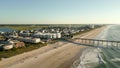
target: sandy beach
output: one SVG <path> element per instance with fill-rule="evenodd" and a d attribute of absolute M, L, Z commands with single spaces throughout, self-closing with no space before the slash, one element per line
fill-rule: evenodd
<path fill-rule="evenodd" d="M 87 46 L 80 45 L 68 42 L 62 41 L 60 41 L 54 44 L 49 44 L 46 46 L 32 51 L 28 52 L 18 55 L 5 59 L 1 61 L 0 62 L 0 67 L 3 68 L 70 68 L 70 67 L 76 59 L 78 59 L 80 55 L 85 48 L 87 48 Z M 83 34 L 77 36 L 75 37 L 88 38 L 93 38 L 97 36 L 105 27 L 101 27 L 103 28 L 99 28 Z M 75 39 L 74 41 L 76 41 Z"/>

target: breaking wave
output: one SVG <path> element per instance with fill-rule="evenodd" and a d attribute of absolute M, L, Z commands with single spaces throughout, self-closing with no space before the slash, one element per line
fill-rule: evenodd
<path fill-rule="evenodd" d="M 81 54 L 79 61 L 78 59 L 76 63 L 75 61 L 71 68 L 120 68 L 120 49 L 118 48 L 112 48 L 114 47 L 106 48 L 96 48 L 91 47 L 87 48 L 87 49 L 83 51 L 82 56 Z M 120 35 L 119 37 L 120 31 L 120 25 L 108 25 L 110 26 L 106 26 L 108 27 L 102 31 L 96 38 L 96 39 L 100 39 L 104 40 L 102 39 L 109 40 L 120 41 Z"/>

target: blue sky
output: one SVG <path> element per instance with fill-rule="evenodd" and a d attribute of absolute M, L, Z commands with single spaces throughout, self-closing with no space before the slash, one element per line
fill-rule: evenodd
<path fill-rule="evenodd" d="M 120 21 L 120 0 L 0 0 L 0 24 L 58 24 L 72 24 L 95 23 L 119 23 Z"/>

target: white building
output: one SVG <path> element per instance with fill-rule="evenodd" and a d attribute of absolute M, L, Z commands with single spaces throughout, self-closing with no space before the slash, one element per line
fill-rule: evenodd
<path fill-rule="evenodd" d="M 9 50 L 13 48 L 13 45 L 11 44 L 5 44 L 3 47 L 4 50 Z"/>
<path fill-rule="evenodd" d="M 61 38 L 61 33 L 57 33 L 57 38 Z"/>
<path fill-rule="evenodd" d="M 19 36 L 23 36 L 27 37 L 30 36 L 31 33 L 19 33 Z"/>
<path fill-rule="evenodd" d="M 32 43 L 37 43 L 41 42 L 40 38 L 36 38 L 24 37 L 26 38 L 22 37 L 18 37 L 20 38 L 15 38 L 18 40 L 23 42 Z"/>
<path fill-rule="evenodd" d="M 93 24 L 89 26 L 93 29 L 95 28 L 95 25 Z"/>
<path fill-rule="evenodd" d="M 61 33 L 37 33 L 32 35 L 34 36 L 32 37 L 43 38 L 47 38 L 52 39 L 61 38 Z"/>

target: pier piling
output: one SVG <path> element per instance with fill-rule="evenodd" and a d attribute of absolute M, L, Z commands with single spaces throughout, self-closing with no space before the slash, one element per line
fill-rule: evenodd
<path fill-rule="evenodd" d="M 95 46 L 99 46 L 109 48 L 109 46 L 113 48 L 115 48 L 119 49 L 120 43 L 120 41 L 115 41 L 103 40 L 91 39 L 80 38 L 76 38 L 80 41 L 76 41 L 79 42 L 84 45 L 85 44 L 86 45 Z"/>

